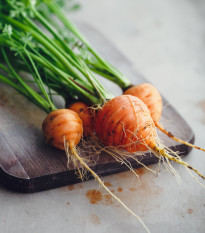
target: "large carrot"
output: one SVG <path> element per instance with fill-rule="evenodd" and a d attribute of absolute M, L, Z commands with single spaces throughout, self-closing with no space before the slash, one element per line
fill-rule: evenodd
<path fill-rule="evenodd" d="M 162 156 L 181 164 L 197 173 L 201 178 L 205 179 L 205 177 L 190 165 L 183 161 L 178 157 L 173 156 L 159 141 L 158 139 L 154 122 L 146 105 L 138 98 L 134 96 L 128 95 L 123 95 L 115 98 L 106 103 L 98 113 L 95 122 L 95 129 L 98 136 L 101 142 L 108 146 L 116 147 L 120 149 L 124 149 L 130 152 L 144 151 L 148 149 L 158 156 Z"/>

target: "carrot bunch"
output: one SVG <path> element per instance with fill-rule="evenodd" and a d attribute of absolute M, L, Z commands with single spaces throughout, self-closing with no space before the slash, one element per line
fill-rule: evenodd
<path fill-rule="evenodd" d="M 118 85 L 123 90 L 124 94 L 129 94 L 137 97 L 143 101 L 147 106 L 155 123 L 156 127 L 169 137 L 176 141 L 199 150 L 205 151 L 205 149 L 194 145 L 176 137 L 172 133 L 167 131 L 159 122 L 162 112 L 162 98 L 158 90 L 152 85 L 148 83 L 144 83 L 134 86 L 131 83 L 127 77 L 115 67 L 107 61 L 94 49 L 86 38 L 82 34 L 78 29 L 65 15 L 61 8 L 56 4 L 50 2 L 48 5 L 49 9 L 59 18 L 64 25 L 67 30 L 72 33 L 71 37 L 70 33 L 66 40 L 70 41 L 73 38 L 77 38 L 75 45 L 78 49 L 78 56 L 80 56 L 91 70 L 96 73 L 110 80 Z"/>
<path fill-rule="evenodd" d="M 199 175 L 204 178 L 200 173 L 182 161 L 174 152 L 170 152 L 159 140 L 156 131 L 162 110 L 162 102 L 161 97 L 156 89 L 149 84 L 145 84 L 129 89 L 130 81 L 119 71 L 100 56 L 72 23 L 65 16 L 62 12 L 60 7 L 57 3 L 50 1 L 43 1 L 44 8 L 39 8 L 38 2 L 34 3 L 31 2 L 23 3 L 16 0 L 15 4 L 11 4 L 9 0 L 5 0 L 0 15 L 4 27 L 2 30 L 0 43 L 10 54 L 11 60 L 15 60 L 14 64 L 17 70 L 23 70 L 32 74 L 37 84 L 44 82 L 50 90 L 52 89 L 64 98 L 67 103 L 67 99 L 79 102 L 70 106 L 70 111 L 58 111 L 59 116 L 46 110 L 49 114 L 43 124 L 43 129 L 47 142 L 60 149 L 68 148 L 73 156 L 74 146 L 77 146 L 83 132 L 80 127 L 81 122 L 78 117 L 83 121 L 84 135 L 87 136 L 96 134 L 99 140 L 106 146 L 113 147 L 133 153 L 133 152 L 149 150 L 159 157 L 163 156 L 181 164 L 194 171 Z M 96 72 L 115 82 L 124 89 L 127 89 L 123 95 L 115 98 L 110 92 L 105 89 L 91 71 Z M 59 30 L 50 23 L 44 13 L 46 8 L 50 14 L 55 14 L 70 32 L 69 37 L 63 37 Z M 39 24 L 50 33 L 50 36 L 44 34 L 42 30 L 39 28 Z M 99 110 L 90 112 L 88 105 Z M 47 97 L 45 90 L 42 90 L 48 102 L 52 102 Z M 67 117 L 73 110 L 78 114 Z M 65 130 L 73 130 L 73 133 L 65 134 Z M 60 121 L 64 122 L 69 127 L 63 127 Z M 78 39 L 82 42 L 84 46 L 79 46 Z M 78 126 L 78 130 L 74 130 L 74 125 Z"/>
<path fill-rule="evenodd" d="M 81 139 L 84 131 L 84 136 L 98 137 L 98 140 L 106 147 L 116 148 L 119 153 L 126 151 L 131 153 L 150 150 L 154 154 L 160 159 L 164 158 L 168 165 L 171 160 L 183 165 L 205 179 L 203 175 L 194 168 L 185 162 L 174 152 L 161 143 L 156 132 L 156 127 L 161 115 L 162 109 L 162 102 L 157 90 L 152 87 L 152 95 L 148 93 L 149 91 L 146 84 L 142 89 L 144 91 L 137 91 L 138 95 L 136 98 L 134 89 L 127 90 L 123 95 L 115 97 L 107 90 L 103 86 L 96 77 L 92 71 L 94 71 L 110 79 L 125 89 L 130 85 L 129 80 L 120 72 L 101 57 L 90 45 L 71 22 L 63 14 L 60 7 L 53 1 L 49 1 L 35 2 L 14 1 L 12 5 L 9 0 L 4 0 L 0 17 L 2 24 L 0 37 L 1 55 L 2 60 L 0 66 L 6 71 L 7 75 L 3 74 L 0 75 L 0 81 L 10 85 L 27 98 L 42 109 L 48 114 L 42 124 L 42 129 L 45 136 L 45 140 L 53 146 L 61 150 L 65 150 L 68 160 L 72 160 L 82 179 L 83 179 L 82 169 L 84 168 L 91 173 L 96 180 L 126 209 L 141 221 L 145 228 L 149 231 L 138 216 L 133 212 L 112 193 L 104 184 L 99 176 L 89 167 L 87 163 L 76 150 L 76 148 Z M 65 37 L 60 33 L 60 29 L 49 22 L 45 9 L 51 14 L 55 14 L 72 34 L 72 36 Z M 68 106 L 69 109 L 57 109 L 52 98 L 55 93 L 62 96 L 67 103 L 76 102 Z M 19 75 L 19 71 L 23 71 L 31 76 L 31 80 L 26 80 Z M 84 47 L 78 45 L 78 40 L 84 43 Z M 45 34 L 41 28 L 49 32 L 49 35 Z M 85 55 L 84 51 L 92 55 L 91 57 Z M 44 5 L 44 9 L 39 7 Z"/>

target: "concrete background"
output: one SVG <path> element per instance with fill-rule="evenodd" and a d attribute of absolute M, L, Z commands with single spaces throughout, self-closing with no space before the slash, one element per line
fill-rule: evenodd
<path fill-rule="evenodd" d="M 152 82 L 186 120 L 190 124 L 196 135 L 196 144 L 205 148 L 204 132 L 205 128 L 205 2 L 201 0 L 141 0 L 107 0 L 103 1 L 95 0 L 80 1 L 82 8 L 79 12 L 70 16 L 73 20 L 83 21 L 93 26 L 103 33 L 136 67 L 146 78 Z M 98 185 L 94 180 L 81 184 L 33 194 L 20 194 L 11 192 L 0 186 L 0 232 L 8 233 L 12 232 L 45 233 L 65 232 L 102 233 L 107 232 L 120 233 L 145 232 L 141 224 L 114 201 L 106 199 L 106 193 L 100 189 L 103 195 L 102 200 L 97 204 L 91 204 L 86 196 L 86 192 L 91 189 L 99 189 Z M 142 169 L 139 171 L 140 181 L 133 177 L 129 171 L 102 179 L 111 184 L 111 189 L 133 210 L 138 214 L 153 233 L 165 232 L 174 233 L 178 232 L 199 233 L 205 233 L 205 189 L 195 182 L 183 167 L 175 166 L 180 175 L 182 181 L 179 185 L 173 175 L 163 172 L 157 178 L 151 173 Z M 184 159 L 205 174 L 205 153 L 194 150 Z M 156 164 L 150 167 L 156 170 Z"/>

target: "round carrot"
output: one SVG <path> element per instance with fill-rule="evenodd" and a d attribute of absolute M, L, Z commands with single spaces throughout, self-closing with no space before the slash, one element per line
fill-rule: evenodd
<path fill-rule="evenodd" d="M 159 157 L 162 156 L 166 158 L 174 161 L 181 164 L 197 173 L 201 177 L 205 180 L 205 177 L 195 169 L 179 158 L 177 154 L 173 152 L 170 153 L 170 149 L 167 150 L 165 146 L 161 144 L 157 136 L 155 125 L 148 109 L 146 105 L 138 98 L 134 96 L 128 95 L 122 95 L 113 99 L 106 103 L 98 113 L 95 120 L 95 127 L 96 133 L 99 138 L 99 140 L 107 146 L 116 147 L 120 149 L 124 149 L 130 152 L 144 151 L 149 150 Z"/>
<path fill-rule="evenodd" d="M 163 127 L 159 122 L 162 112 L 162 99 L 160 94 L 158 90 L 152 85 L 148 83 L 144 83 L 132 87 L 128 89 L 123 93 L 126 95 L 132 95 L 137 97 L 143 101 L 147 106 L 149 110 L 156 127 L 165 134 L 169 137 L 178 142 L 194 148 L 197 149 L 204 151 L 205 151 L 205 149 L 202 148 L 192 144 L 174 136 L 171 132 L 169 132 L 165 129 Z"/>
<path fill-rule="evenodd" d="M 132 87 L 128 89 L 123 93 L 126 95 L 132 95 L 137 97 L 144 102 L 147 106 L 154 121 L 154 122 L 158 122 L 160 119 L 162 112 L 162 99 L 160 94 L 158 90 L 152 85 L 148 83 L 144 83 Z"/>
<path fill-rule="evenodd" d="M 69 105 L 69 109 L 73 110 L 74 111 L 79 114 L 80 117 L 83 123 L 83 132 L 84 136 L 92 136 L 94 132 L 94 129 L 93 116 L 89 108 L 89 105 L 86 104 L 82 102 L 76 102 L 70 106 Z"/>
<path fill-rule="evenodd" d="M 67 143 L 71 149 L 77 146 L 82 136 L 83 132 L 83 125 L 82 121 L 77 113 L 71 110 L 67 109 L 58 109 L 48 114 L 42 124 L 42 129 L 47 141 L 48 142 L 53 146 L 59 149 L 64 150 L 65 150 L 65 143 Z"/>
<path fill-rule="evenodd" d="M 122 95 L 117 97 L 106 103 L 103 107 L 98 113 L 95 122 L 95 129 L 98 136 L 101 142 L 107 146 L 112 146 L 122 148 L 130 152 L 141 151 L 147 151 L 150 143 L 155 140 L 156 136 L 155 126 L 149 111 L 147 107 L 139 98 L 129 95 Z"/>

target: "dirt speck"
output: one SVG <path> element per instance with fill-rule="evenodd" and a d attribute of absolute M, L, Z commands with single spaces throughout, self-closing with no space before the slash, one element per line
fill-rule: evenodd
<path fill-rule="evenodd" d="M 98 204 L 102 199 L 102 195 L 100 191 L 98 190 L 94 190 L 94 189 L 92 190 L 88 190 L 86 194 L 87 198 L 88 198 L 90 203 L 93 204 Z"/>
<path fill-rule="evenodd" d="M 123 190 L 120 186 L 118 189 L 118 192 L 122 192 Z"/>
<path fill-rule="evenodd" d="M 105 201 L 105 205 L 108 205 L 113 203 L 112 196 L 108 194 L 106 194 L 105 196 L 104 194 Z"/>
<path fill-rule="evenodd" d="M 79 189 L 83 189 L 84 187 L 82 183 L 78 185 L 77 188 Z"/>
<path fill-rule="evenodd" d="M 67 202 L 67 205 L 70 205 L 70 202 Z"/>
<path fill-rule="evenodd" d="M 139 175 L 143 175 L 146 171 L 144 167 L 140 167 L 142 168 L 135 169 L 136 174 Z"/>
<path fill-rule="evenodd" d="M 108 187 L 111 187 L 112 186 L 110 182 L 104 182 L 104 185 Z"/>
<path fill-rule="evenodd" d="M 68 188 L 70 191 L 74 190 L 74 185 L 69 185 Z"/>
<path fill-rule="evenodd" d="M 101 223 L 100 219 L 97 215 L 93 214 L 91 216 L 91 222 L 96 225 L 102 224 Z"/>
<path fill-rule="evenodd" d="M 108 194 L 103 194 L 98 190 L 94 190 L 94 189 L 92 190 L 88 190 L 86 194 L 86 197 L 90 200 L 88 201 L 92 204 L 97 204 L 102 203 L 100 204 L 105 205 L 107 206 L 113 204 L 113 200 L 112 195 Z"/>
<path fill-rule="evenodd" d="M 204 124 L 205 124 L 205 100 L 202 100 L 198 102 L 198 105 L 204 114 L 203 118 L 201 119 L 201 123 Z"/>
<path fill-rule="evenodd" d="M 118 174 L 119 177 L 124 179 L 130 177 L 130 172 L 128 171 L 124 172 L 122 172 Z"/>
<path fill-rule="evenodd" d="M 131 188 L 128 190 L 132 191 L 136 191 L 136 188 Z"/>
<path fill-rule="evenodd" d="M 187 210 L 188 214 L 192 214 L 193 213 L 193 209 L 190 208 Z"/>

